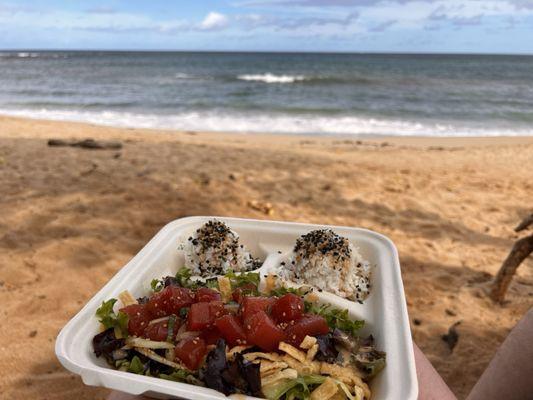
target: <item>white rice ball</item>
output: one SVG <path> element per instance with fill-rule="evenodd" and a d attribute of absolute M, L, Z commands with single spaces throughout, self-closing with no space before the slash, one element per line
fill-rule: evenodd
<path fill-rule="evenodd" d="M 236 272 L 247 271 L 257 268 L 258 261 L 254 259 L 245 246 L 239 243 L 239 236 L 224 223 L 216 220 L 210 220 L 197 230 L 185 242 L 182 247 L 185 254 L 185 267 L 191 270 L 192 274 L 198 276 L 207 277 L 226 274 L 230 269 Z"/>
<path fill-rule="evenodd" d="M 312 231 L 298 239 L 289 260 L 282 263 L 280 270 L 281 277 L 299 284 L 308 284 L 343 297 L 361 302 L 367 297 L 370 291 L 370 271 L 371 267 L 368 261 L 364 260 L 357 249 L 348 239 L 338 235 L 328 229 Z"/>

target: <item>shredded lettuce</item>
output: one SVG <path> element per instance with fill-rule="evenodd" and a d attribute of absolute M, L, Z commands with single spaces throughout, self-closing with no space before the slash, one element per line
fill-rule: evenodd
<path fill-rule="evenodd" d="M 243 286 L 247 284 L 252 284 L 258 287 L 260 280 L 260 274 L 253 272 L 245 272 L 236 274 L 233 270 L 229 270 L 224 276 L 230 279 L 232 287 L 239 287 Z"/>
<path fill-rule="evenodd" d="M 327 304 L 318 305 L 313 303 L 307 302 L 305 304 L 306 313 L 307 312 L 319 315 L 325 318 L 329 326 L 333 329 L 337 328 L 351 335 L 356 336 L 358 331 L 364 326 L 365 322 L 364 320 L 354 320 L 350 319 L 347 309 L 343 310 L 335 308 Z"/>
<path fill-rule="evenodd" d="M 123 337 L 127 337 L 128 333 L 128 323 L 129 319 L 128 315 L 122 312 L 115 313 L 113 310 L 114 305 L 118 300 L 112 297 L 110 300 L 104 301 L 100 307 L 96 310 L 96 316 L 105 329 L 114 328 L 116 332 L 118 329 Z"/>
<path fill-rule="evenodd" d="M 270 295 L 280 297 L 288 293 L 291 293 L 296 295 L 302 297 L 307 294 L 308 294 L 311 289 L 303 287 L 297 288 L 280 286 L 271 290 Z"/>
<path fill-rule="evenodd" d="M 197 283 L 192 281 L 191 279 L 192 273 L 188 268 L 184 267 L 182 267 L 182 268 L 178 270 L 175 276 L 178 285 L 182 287 L 191 288 L 195 288 L 197 287 Z"/>
<path fill-rule="evenodd" d="M 291 380 L 287 380 L 283 382 L 277 382 L 271 385 L 264 386 L 262 389 L 263 393 L 268 400 L 277 400 L 286 395 L 286 400 L 290 400 L 297 399 L 306 400 L 310 398 L 311 393 L 314 389 L 325 381 L 326 376 L 316 375 L 307 375 Z"/>

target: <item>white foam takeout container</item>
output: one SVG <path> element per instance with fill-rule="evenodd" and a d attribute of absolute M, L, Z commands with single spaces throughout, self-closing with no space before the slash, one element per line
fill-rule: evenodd
<path fill-rule="evenodd" d="M 227 398 L 222 394 L 212 389 L 114 370 L 108 366 L 103 358 L 96 358 L 92 349 L 92 337 L 99 332 L 99 325 L 94 313 L 102 302 L 127 289 L 136 297 L 147 295 L 150 291 L 151 279 L 174 274 L 183 264 L 183 254 L 177 249 L 180 239 L 187 236 L 212 217 L 190 217 L 176 220 L 168 224 L 87 303 L 67 324 L 57 337 L 55 351 L 59 360 L 65 368 L 80 376 L 86 385 L 100 386 L 137 395 L 144 395 L 159 398 L 212 399 Z M 361 335 L 373 334 L 378 348 L 387 352 L 387 367 L 371 382 L 372 400 L 416 400 L 418 389 L 410 329 L 397 251 L 391 240 L 380 234 L 364 229 L 332 226 L 333 230 L 356 244 L 365 258 L 375 265 L 371 279 L 372 287 L 370 295 L 362 305 L 325 292 L 319 293 L 320 300 L 341 308 L 347 308 L 353 318 L 364 319 L 366 323 Z M 255 256 L 265 261 L 260 270 L 262 274 L 274 268 L 292 248 L 297 237 L 312 230 L 327 227 L 317 225 L 216 217 L 227 224 L 240 235 L 241 240 Z"/>

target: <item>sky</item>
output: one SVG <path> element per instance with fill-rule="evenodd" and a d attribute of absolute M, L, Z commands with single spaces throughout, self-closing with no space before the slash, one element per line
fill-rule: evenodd
<path fill-rule="evenodd" d="M 207 1 L 119 0 L 97 1 L 21 0 L 9 2 L 0 0 L 0 49 L 80 49 L 123 50 L 280 51 L 381 52 L 507 53 L 533 54 L 533 0 L 324 0 L 251 0 Z"/>

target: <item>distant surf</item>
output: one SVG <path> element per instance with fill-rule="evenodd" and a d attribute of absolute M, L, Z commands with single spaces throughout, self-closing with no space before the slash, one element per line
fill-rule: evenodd
<path fill-rule="evenodd" d="M 239 75 L 238 79 L 246 81 L 257 81 L 267 83 L 291 83 L 305 80 L 307 77 L 300 75 L 293 76 L 289 75 L 276 75 L 269 73 L 264 74 L 255 74 Z"/>

